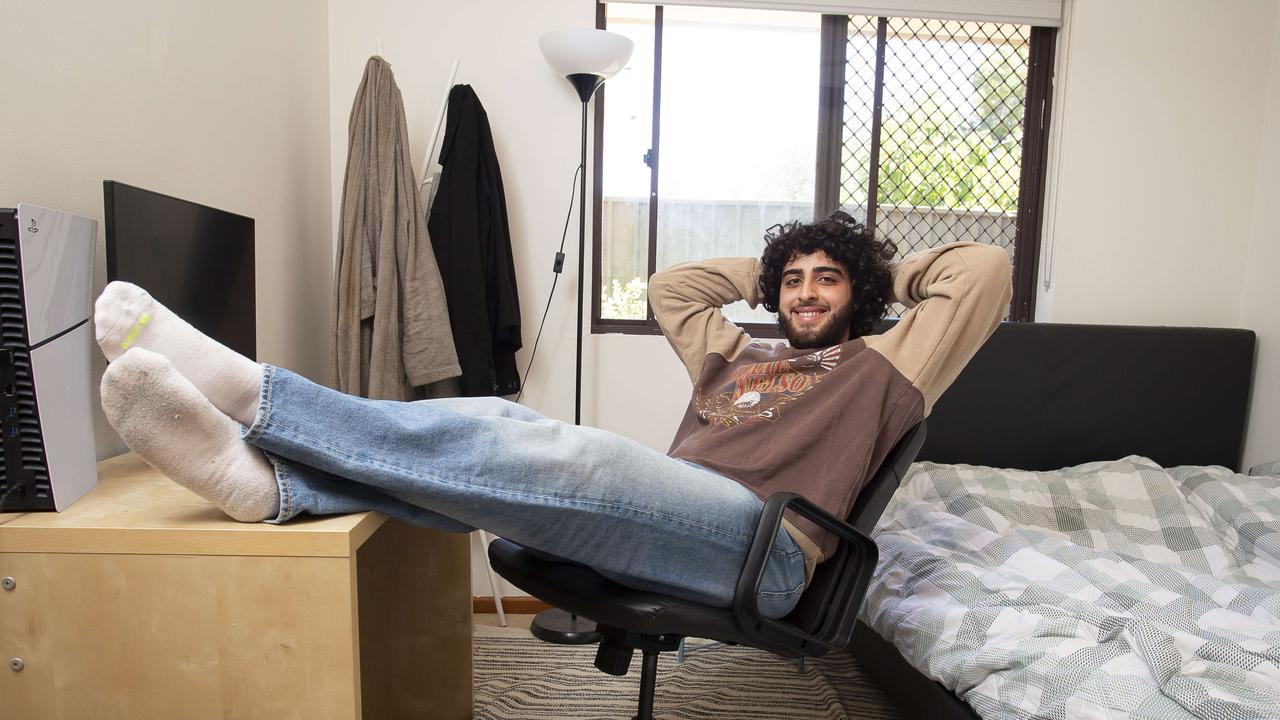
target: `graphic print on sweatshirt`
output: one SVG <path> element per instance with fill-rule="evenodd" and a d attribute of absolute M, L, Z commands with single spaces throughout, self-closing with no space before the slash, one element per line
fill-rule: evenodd
<path fill-rule="evenodd" d="M 736 370 L 730 383 L 721 387 L 719 392 L 708 396 L 698 394 L 694 400 L 694 407 L 703 421 L 729 427 L 753 420 L 769 422 L 776 421 L 781 415 L 784 407 L 808 392 L 822 380 L 840 361 L 842 346 L 837 345 L 792 359 L 746 364 Z"/>

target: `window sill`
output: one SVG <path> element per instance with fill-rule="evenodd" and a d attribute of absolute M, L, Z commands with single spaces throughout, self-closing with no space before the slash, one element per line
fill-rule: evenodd
<path fill-rule="evenodd" d="M 607 319 L 593 321 L 590 330 L 590 334 L 661 335 L 662 331 L 654 320 L 611 320 Z M 762 339 L 781 339 L 782 336 L 776 325 L 767 323 L 742 323 L 738 325 L 753 338 Z"/>

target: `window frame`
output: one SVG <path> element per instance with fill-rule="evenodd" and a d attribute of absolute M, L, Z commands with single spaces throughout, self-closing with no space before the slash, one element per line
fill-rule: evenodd
<path fill-rule="evenodd" d="M 1016 322 L 1034 322 L 1038 270 L 1043 221 L 1057 28 L 1031 25 L 1028 53 L 1027 93 L 1025 103 L 1013 267 L 1013 293 L 1008 320 Z M 826 217 L 839 206 L 840 180 L 848 22 L 849 15 L 822 14 L 820 36 L 819 99 L 814 217 Z M 590 334 L 661 335 L 650 304 L 646 301 L 646 319 L 601 319 L 602 283 L 602 242 L 604 109 L 608 84 L 603 84 L 596 94 L 593 126 L 592 273 Z M 655 29 L 648 244 L 647 253 L 649 278 L 656 272 L 658 195 L 658 175 L 661 153 L 661 96 L 663 5 L 655 5 Z M 867 227 L 874 229 L 878 204 L 873 201 L 878 191 L 880 128 L 882 116 L 887 17 L 879 16 L 878 23 L 869 182 Z M 773 323 L 745 322 L 736 324 L 753 337 L 767 339 L 784 337 Z M 596 2 L 596 28 L 606 30 L 606 2 Z"/>
<path fill-rule="evenodd" d="M 603 169 L 603 141 L 606 82 L 595 95 L 593 155 L 592 244 L 592 296 L 590 334 L 617 334 L 660 335 L 661 331 L 646 296 L 645 319 L 601 319 L 602 285 L 602 271 L 603 185 L 601 181 Z M 658 204 L 657 185 L 660 150 L 661 53 L 663 7 L 658 4 L 655 8 L 655 29 L 653 106 L 651 123 L 649 221 L 646 282 L 656 271 L 657 240 L 656 231 Z M 606 3 L 598 1 L 596 5 L 596 29 L 606 29 Z M 745 326 L 753 336 L 758 336 Z"/>

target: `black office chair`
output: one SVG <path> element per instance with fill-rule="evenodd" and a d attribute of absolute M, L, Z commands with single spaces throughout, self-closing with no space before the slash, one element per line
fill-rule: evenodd
<path fill-rule="evenodd" d="M 498 537 L 490 543 L 488 552 L 493 569 L 520 588 L 558 608 L 596 622 L 600 640 L 594 665 L 604 672 L 619 676 L 627 674 L 635 649 L 642 650 L 643 660 L 637 720 L 652 720 L 658 654 L 677 649 L 686 635 L 759 648 L 787 657 L 818 657 L 848 647 L 867 586 L 878 559 L 876 544 L 868 537 L 925 441 L 925 425 L 921 421 L 898 442 L 856 500 L 847 521 L 841 521 L 794 493 L 777 493 L 767 500 L 738 582 L 732 608 L 715 608 L 668 596 L 626 588 L 580 564 L 558 559 Z M 784 510 L 791 510 L 835 534 L 840 540 L 831 558 L 820 564 L 795 609 L 779 621 L 760 616 L 756 601 L 766 558 L 779 530 Z"/>

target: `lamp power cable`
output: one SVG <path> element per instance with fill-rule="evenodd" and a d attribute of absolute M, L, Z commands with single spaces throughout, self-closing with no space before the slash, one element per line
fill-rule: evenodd
<path fill-rule="evenodd" d="M 524 373 L 524 379 L 514 402 L 519 403 L 529 378 L 529 373 L 534 361 L 545 323 L 557 285 L 563 269 L 565 255 L 563 251 L 571 218 L 573 213 L 573 204 L 578 188 L 578 178 L 584 167 L 580 164 L 576 167 L 572 182 L 568 213 L 567 213 L 559 249 L 556 253 L 553 266 L 554 278 L 539 326 L 532 351 Z"/>

